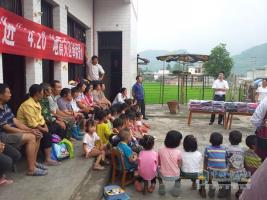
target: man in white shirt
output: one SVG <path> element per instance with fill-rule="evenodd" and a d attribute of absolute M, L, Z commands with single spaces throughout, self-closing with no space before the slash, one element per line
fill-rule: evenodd
<path fill-rule="evenodd" d="M 262 81 L 262 85 L 257 88 L 256 92 L 256 96 L 255 98 L 256 102 L 261 102 L 266 96 L 267 98 L 267 79 L 263 79 Z"/>
<path fill-rule="evenodd" d="M 92 56 L 91 61 L 91 63 L 89 59 L 87 59 L 87 68 L 88 70 L 87 79 L 91 81 L 91 82 L 98 81 L 102 81 L 104 76 L 105 72 L 103 69 L 103 67 L 99 64 L 98 63 L 98 57 L 96 56 Z"/>
<path fill-rule="evenodd" d="M 212 89 L 214 89 L 215 90 L 214 101 L 225 101 L 225 96 L 228 89 L 229 91 L 229 87 L 227 81 L 224 80 L 224 72 L 220 72 L 218 78 L 213 82 Z M 215 114 L 212 114 L 211 117 L 209 125 L 212 125 L 214 123 L 215 119 Z M 222 125 L 223 117 L 223 115 L 219 115 L 218 122 L 219 125 Z"/>

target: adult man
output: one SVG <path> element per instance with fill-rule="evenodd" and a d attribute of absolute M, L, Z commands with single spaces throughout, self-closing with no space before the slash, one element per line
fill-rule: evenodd
<path fill-rule="evenodd" d="M 133 86 L 132 89 L 132 95 L 137 102 L 137 103 L 141 109 L 141 112 L 143 116 L 143 119 L 147 120 L 145 113 L 145 109 L 144 94 L 144 89 L 142 83 L 142 76 L 140 75 L 139 74 L 136 78 L 136 82 Z"/>
<path fill-rule="evenodd" d="M 261 102 L 266 96 L 267 98 L 267 79 L 263 79 L 262 81 L 262 85 L 257 88 L 256 92 L 256 96 L 255 98 L 256 102 Z"/>
<path fill-rule="evenodd" d="M 92 56 L 91 60 L 91 64 L 88 58 L 87 61 L 87 66 L 88 72 L 87 79 L 91 81 L 92 82 L 98 81 L 102 81 L 104 77 L 105 72 L 100 64 L 98 64 L 98 57 L 96 56 Z"/>
<path fill-rule="evenodd" d="M 227 81 L 224 80 L 224 72 L 220 72 L 217 79 L 213 82 L 212 88 L 214 89 L 215 93 L 215 95 L 213 99 L 215 101 L 225 101 L 225 96 L 228 89 L 229 91 L 229 87 Z M 215 114 L 212 114 L 211 117 L 209 125 L 212 125 L 214 123 L 215 119 Z M 218 122 L 219 125 L 222 125 L 223 117 L 223 115 L 219 115 Z"/>
<path fill-rule="evenodd" d="M 51 159 L 51 152 L 52 140 L 51 131 L 49 131 L 47 125 L 43 116 L 42 115 L 41 110 L 42 110 L 41 106 L 39 102 L 43 97 L 43 89 L 40 85 L 36 84 L 34 84 L 29 88 L 29 93 L 30 97 L 25 101 L 21 104 L 17 112 L 17 118 L 25 125 L 32 128 L 37 129 L 42 133 L 42 136 L 40 146 L 44 151 L 45 155 L 45 164 L 48 165 L 52 165 L 54 166 L 60 164 L 60 163 Z"/>
<path fill-rule="evenodd" d="M 0 128 L 1 132 L 5 132 L 0 134 L 1 135 L 0 140 L 8 144 L 10 144 L 17 148 L 25 144 L 26 146 L 26 153 L 28 165 L 28 175 L 38 176 L 47 174 L 45 167 L 39 163 L 36 162 L 36 159 L 39 148 L 41 132 L 37 130 L 33 129 L 26 126 L 15 117 L 7 104 L 11 98 L 11 93 L 9 87 L 5 84 L 0 84 Z"/>

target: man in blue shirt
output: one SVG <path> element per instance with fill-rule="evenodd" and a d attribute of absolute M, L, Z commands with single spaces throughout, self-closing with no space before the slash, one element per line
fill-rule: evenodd
<path fill-rule="evenodd" d="M 144 88 L 142 84 L 142 76 L 140 75 L 139 74 L 136 78 L 136 83 L 133 85 L 132 90 L 132 94 L 135 100 L 137 100 L 137 103 L 141 109 L 141 112 L 143 116 L 143 119 L 147 120 L 145 113 L 145 109 L 144 94 Z"/>

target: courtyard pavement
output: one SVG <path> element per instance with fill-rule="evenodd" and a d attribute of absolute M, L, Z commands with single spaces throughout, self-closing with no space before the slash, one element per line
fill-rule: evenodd
<path fill-rule="evenodd" d="M 183 137 L 189 134 L 195 135 L 198 141 L 199 151 L 203 154 L 205 146 L 209 145 L 209 137 L 212 132 L 216 131 L 222 133 L 224 138 L 223 145 L 229 145 L 228 136 L 230 130 L 226 130 L 221 126 L 220 126 L 215 123 L 211 126 L 208 125 L 210 116 L 206 115 L 200 115 L 198 114 L 193 116 L 192 124 L 189 128 L 187 125 L 187 117 L 188 113 L 186 107 L 182 107 L 179 113 L 175 115 L 170 114 L 168 110 L 167 106 L 156 105 L 152 105 L 147 107 L 148 123 L 150 123 L 152 127 L 151 134 L 157 137 L 157 140 L 155 146 L 155 150 L 164 145 L 164 141 L 166 133 L 170 130 L 176 130 L 180 131 L 183 135 Z M 166 184 L 167 191 L 165 196 L 160 196 L 158 193 L 158 184 L 154 193 L 144 195 L 135 191 L 133 186 L 126 187 L 126 191 L 133 200 L 148 199 L 146 200 L 175 199 L 186 199 L 190 200 L 197 199 L 201 199 L 201 198 L 197 191 L 191 189 L 191 180 L 182 180 L 180 197 L 176 198 L 172 197 L 168 191 L 172 189 L 173 183 L 169 182 L 165 182 Z M 244 141 L 247 135 L 254 134 L 254 128 L 249 121 L 249 117 L 243 116 L 241 117 L 235 117 L 233 121 L 232 130 L 239 130 L 243 135 L 243 139 L 242 146 L 246 147 Z M 234 194 L 236 190 L 237 185 L 233 185 L 232 194 L 231 199 L 235 199 Z M 182 150 L 182 145 L 178 148 Z"/>

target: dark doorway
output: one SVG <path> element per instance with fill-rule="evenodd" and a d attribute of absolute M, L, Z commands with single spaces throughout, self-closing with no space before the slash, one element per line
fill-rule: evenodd
<path fill-rule="evenodd" d="M 26 92 L 26 83 L 25 62 L 25 57 L 16 55 L 6 54 L 2 54 L 3 64 L 3 75 L 4 83 L 8 84 L 10 88 L 12 93 L 12 97 L 10 102 L 8 103 L 11 107 L 13 112 L 16 113 L 17 110 L 20 105 L 24 99 Z"/>
<path fill-rule="evenodd" d="M 86 29 L 78 22 L 69 16 L 68 16 L 67 20 L 68 26 L 68 35 L 72 37 L 85 44 L 86 42 Z M 86 78 L 86 64 L 85 59 L 83 64 L 79 64 L 69 63 L 68 66 L 68 76 L 69 80 L 76 80 Z"/>
<path fill-rule="evenodd" d="M 99 62 L 103 67 L 106 73 L 105 75 L 104 82 L 106 86 L 106 96 L 113 100 L 117 93 L 118 93 L 122 86 L 122 32 L 99 32 L 98 35 L 98 50 Z"/>
<path fill-rule="evenodd" d="M 43 0 L 41 2 L 41 9 L 42 13 L 41 20 L 41 24 L 50 28 L 53 28 L 53 6 L 47 2 Z M 54 78 L 54 61 L 50 60 L 43 59 L 42 62 L 43 81 L 43 82 L 48 83 L 50 83 Z"/>
<path fill-rule="evenodd" d="M 0 7 L 2 7 L 12 12 L 17 14 L 18 15 L 22 16 L 22 1 L 20 0 L 0 0 Z"/>

